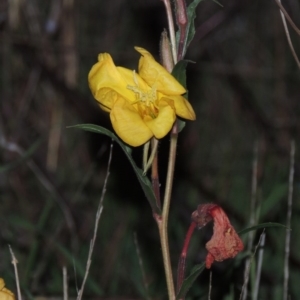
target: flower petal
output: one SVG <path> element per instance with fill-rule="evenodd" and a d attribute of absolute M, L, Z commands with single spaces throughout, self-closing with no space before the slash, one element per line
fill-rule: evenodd
<path fill-rule="evenodd" d="M 112 106 L 115 97 L 109 97 L 109 90 L 115 91 L 119 94 L 126 98 L 134 98 L 134 93 L 127 89 L 127 83 L 123 77 L 119 70 L 115 65 L 111 57 L 108 53 L 99 54 L 98 59 L 99 60 L 92 68 L 89 73 L 88 77 L 89 85 L 95 99 L 99 101 L 103 105 L 110 109 Z M 132 71 L 128 70 L 129 71 L 132 73 Z"/>
<path fill-rule="evenodd" d="M 172 99 L 174 102 L 175 109 L 176 111 L 176 115 L 185 119 L 191 120 L 195 120 L 196 118 L 196 116 L 192 106 L 191 105 L 183 96 L 168 96 L 170 95 L 166 96 L 170 99 Z"/>
<path fill-rule="evenodd" d="M 5 289 L 5 284 L 3 279 L 1 277 L 0 280 L 0 300 L 15 300 L 15 296 L 14 295 L 11 291 L 6 288 Z"/>
<path fill-rule="evenodd" d="M 131 101 L 131 102 L 135 102 L 136 100 L 136 96 L 134 92 L 133 93 L 132 88 L 134 88 L 140 91 L 146 92 L 151 90 L 151 86 L 150 88 L 147 83 L 141 78 L 139 74 L 138 74 L 134 71 L 121 67 L 117 67 L 118 70 L 122 77 L 126 83 L 126 87 L 128 91 L 127 99 Z"/>
<path fill-rule="evenodd" d="M 142 55 L 139 61 L 139 73 L 141 77 L 145 80 L 150 87 L 154 87 L 160 92 L 166 95 L 183 95 L 186 91 L 184 87 L 161 65 L 157 62 L 155 60 L 151 54 L 146 50 L 140 47 L 135 47 L 135 50 L 139 52 Z"/>
<path fill-rule="evenodd" d="M 114 129 L 119 137 L 125 142 L 130 145 L 135 147 L 143 144 L 147 142 L 153 135 L 152 131 L 147 127 L 145 123 L 141 118 L 139 114 L 135 108 L 127 101 L 123 97 L 119 97 L 114 103 L 112 109 L 110 113 L 110 118 Z"/>
<path fill-rule="evenodd" d="M 174 111 L 173 101 L 165 98 L 162 98 L 159 102 L 158 104 L 159 112 L 158 116 L 154 119 L 145 119 L 146 124 L 150 129 L 153 133 L 156 138 L 160 139 L 167 135 L 168 133 L 171 129 L 175 121 L 176 117 L 175 110 Z"/>

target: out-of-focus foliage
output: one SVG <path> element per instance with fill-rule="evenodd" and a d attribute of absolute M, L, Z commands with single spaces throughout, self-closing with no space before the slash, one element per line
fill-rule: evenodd
<path fill-rule="evenodd" d="M 110 138 L 65 127 L 80 123 L 91 123 L 111 129 L 107 115 L 97 106 L 88 89 L 87 74 L 100 52 L 108 52 L 113 56 L 116 64 L 135 70 L 139 55 L 132 50 L 135 45 L 146 48 L 159 60 L 158 49 L 160 34 L 167 25 L 163 1 L 124 0 L 96 1 L 9 1 L 17 6 L 0 3 L 0 230 L 0 273 L 9 287 L 15 286 L 8 245 L 11 245 L 18 259 L 20 282 L 24 295 L 62 295 L 62 267 L 67 265 L 70 294 L 74 296 L 83 276 L 98 203 L 105 176 Z M 197 119 L 194 123 L 188 123 L 180 134 L 173 197 L 171 206 L 169 230 L 172 261 L 175 270 L 192 211 L 201 203 L 216 201 L 225 211 L 238 232 L 249 225 L 254 147 L 258 144 L 257 207 L 258 222 L 286 222 L 290 141 L 296 139 L 296 156 L 290 263 L 290 291 L 292 300 L 300 294 L 299 279 L 300 256 L 299 251 L 299 170 L 299 87 L 300 73 L 288 47 L 276 1 L 222 0 L 223 8 L 211 1 L 202 1 L 197 8 L 196 34 L 187 51 L 186 59 L 194 61 L 187 66 L 187 85 L 190 101 L 196 111 Z M 124 154 L 116 145 L 114 149 L 111 172 L 91 268 L 85 292 L 86 297 L 102 297 L 108 299 L 150 299 L 162 299 L 167 297 L 157 230 L 151 211 L 134 173 Z M 285 229 L 269 227 L 266 231 L 266 240 L 259 295 L 260 299 L 282 299 Z M 241 293 L 245 253 L 232 260 L 214 264 L 212 268 L 212 299 L 234 299 Z M 202 263 L 206 257 L 205 243 L 213 233 L 207 228 L 194 234 L 187 261 L 189 273 L 193 265 Z M 188 295 L 189 299 L 207 299 L 210 272 L 204 271 Z M 296 24 L 300 24 L 300 4 L 295 0 L 283 3 Z M 162 179 L 165 173 L 168 142 L 167 138 L 160 144 L 159 153 Z M 299 37 L 291 30 L 295 51 L 300 54 Z M 133 154 L 138 165 L 142 161 L 140 152 L 137 148 Z M 143 262 L 145 277 L 142 276 L 140 257 Z M 31 147 L 39 141 L 39 145 L 33 152 Z M 138 256 L 135 235 L 141 252 Z M 260 230 L 253 241 L 258 242 Z"/>

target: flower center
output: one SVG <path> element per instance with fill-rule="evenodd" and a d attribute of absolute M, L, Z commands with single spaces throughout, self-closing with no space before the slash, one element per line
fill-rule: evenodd
<path fill-rule="evenodd" d="M 127 85 L 127 89 L 128 89 L 134 92 L 136 97 L 136 101 L 132 104 L 137 104 L 138 110 L 142 117 L 149 116 L 153 119 L 157 118 L 158 112 L 158 108 L 155 103 L 155 102 L 157 98 L 157 92 L 155 87 L 153 86 L 152 85 L 151 90 L 146 91 L 141 89 L 139 85 L 137 80 L 135 71 L 133 71 L 133 78 L 135 85 L 136 86 Z"/>

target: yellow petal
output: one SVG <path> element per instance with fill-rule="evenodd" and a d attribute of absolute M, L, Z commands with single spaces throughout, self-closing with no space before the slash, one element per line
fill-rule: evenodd
<path fill-rule="evenodd" d="M 0 279 L 0 300 L 15 300 L 15 296 L 14 295 L 11 291 L 4 287 L 5 285 L 4 281 L 1 277 Z"/>
<path fill-rule="evenodd" d="M 101 104 L 109 109 L 111 108 L 113 103 L 114 97 L 110 97 L 108 94 L 111 90 L 116 92 L 126 98 L 132 98 L 135 96 L 132 92 L 127 89 L 127 83 L 118 69 L 115 65 L 111 57 L 108 53 L 99 54 L 98 59 L 99 60 L 92 68 L 89 73 L 88 77 L 89 85 L 93 95 Z M 131 72 L 133 71 L 127 70 Z"/>
<path fill-rule="evenodd" d="M 192 106 L 191 105 L 183 96 L 167 96 L 167 98 L 172 99 L 174 102 L 175 109 L 176 111 L 176 115 L 185 119 L 191 120 L 195 120 L 196 118 L 196 116 Z"/>
<path fill-rule="evenodd" d="M 126 99 L 131 101 L 132 102 L 136 102 L 136 95 L 132 90 L 132 88 L 135 88 L 143 92 L 146 92 L 151 90 L 151 88 L 135 71 L 120 67 L 117 67 L 118 70 L 122 77 L 126 83 L 127 92 Z"/>
<path fill-rule="evenodd" d="M 112 109 L 108 109 L 105 105 L 104 107 L 100 102 L 99 104 L 100 108 L 104 111 L 109 113 L 111 110 Z"/>
<path fill-rule="evenodd" d="M 160 92 L 166 95 L 183 95 L 186 91 L 184 87 L 161 65 L 157 62 L 155 60 L 151 54 L 145 49 L 138 47 L 134 48 L 142 55 L 139 61 L 139 74 L 147 83 L 150 87 L 154 87 Z"/>
<path fill-rule="evenodd" d="M 173 105 L 169 102 L 173 102 L 174 101 L 170 100 L 164 98 L 160 100 L 158 104 L 159 112 L 158 116 L 154 119 L 150 119 L 145 120 L 146 124 L 150 129 L 153 133 L 156 138 L 160 139 L 167 135 L 170 131 L 175 121 L 176 117 L 175 111 Z"/>
<path fill-rule="evenodd" d="M 114 102 L 119 96 L 119 95 L 115 90 L 108 88 L 102 88 L 98 91 L 96 100 L 98 100 L 100 106 L 104 111 L 109 112 Z"/>
<path fill-rule="evenodd" d="M 153 135 L 151 131 L 146 125 L 135 108 L 127 101 L 124 98 L 120 97 L 115 101 L 110 114 L 110 118 L 114 129 L 119 137 L 126 143 L 134 147 L 139 146 L 147 142 Z"/>

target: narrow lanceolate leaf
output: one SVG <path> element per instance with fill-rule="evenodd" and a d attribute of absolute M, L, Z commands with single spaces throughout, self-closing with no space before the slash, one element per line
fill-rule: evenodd
<path fill-rule="evenodd" d="M 192 40 L 195 34 L 195 30 L 194 21 L 196 17 L 196 9 L 198 5 L 202 0 L 195 0 L 188 6 L 187 10 L 188 20 L 188 27 L 187 36 L 186 49 Z"/>
<path fill-rule="evenodd" d="M 279 223 L 267 222 L 269 223 L 262 223 L 248 228 L 241 230 L 243 231 L 238 232 L 239 236 L 240 235 L 247 233 L 247 232 L 263 228 L 272 227 L 276 227 L 288 229 L 290 229 L 286 227 L 286 226 Z"/>
<path fill-rule="evenodd" d="M 195 281 L 205 268 L 205 263 L 203 263 L 201 264 L 195 265 L 192 270 L 190 275 L 184 280 L 179 292 L 178 291 L 178 296 L 177 294 L 176 299 L 179 299 L 184 298 L 187 293 L 192 286 Z"/>
<path fill-rule="evenodd" d="M 101 134 L 108 136 L 118 143 L 130 162 L 137 176 L 139 182 L 150 204 L 152 209 L 155 213 L 159 214 L 161 213 L 156 203 L 157 203 L 155 195 L 153 190 L 152 185 L 148 177 L 144 176 L 143 173 L 142 169 L 138 168 L 136 164 L 131 155 L 131 148 L 126 145 L 113 133 L 107 129 L 103 127 L 91 124 L 82 124 L 80 125 L 70 126 L 67 128 L 77 128 L 96 133 Z"/>
<path fill-rule="evenodd" d="M 211 0 L 214 2 L 219 5 L 219 6 L 223 8 L 224 7 L 221 3 L 216 0 Z"/>
<path fill-rule="evenodd" d="M 202 0 L 194 0 L 187 8 L 187 15 L 188 19 L 187 30 L 186 38 L 184 42 L 183 49 L 183 57 L 186 52 L 187 48 L 192 40 L 195 34 L 195 31 L 194 20 L 196 17 L 196 8 L 198 5 Z M 179 30 L 176 34 L 177 42 L 178 45 L 180 35 Z"/>

